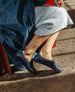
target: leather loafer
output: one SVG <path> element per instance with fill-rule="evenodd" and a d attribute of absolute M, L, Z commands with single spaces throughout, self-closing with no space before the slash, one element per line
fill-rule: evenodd
<path fill-rule="evenodd" d="M 18 51 L 15 56 L 17 57 L 15 58 L 18 58 L 23 64 L 27 69 L 28 71 L 34 74 L 38 74 L 38 73 L 35 69 L 32 64 L 33 64 L 32 61 L 28 62 L 25 57 L 23 53 L 23 51 Z"/>
<path fill-rule="evenodd" d="M 57 72 L 61 72 L 63 70 L 58 66 L 57 65 L 54 61 L 54 59 L 52 60 L 47 60 L 44 58 L 38 53 L 33 57 L 35 58 L 33 58 L 35 62 L 46 65 L 47 66 L 53 69 Z"/>

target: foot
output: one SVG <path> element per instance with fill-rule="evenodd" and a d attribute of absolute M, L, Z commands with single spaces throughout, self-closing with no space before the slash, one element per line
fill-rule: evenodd
<path fill-rule="evenodd" d="M 38 63 L 43 64 L 53 69 L 58 72 L 61 72 L 63 70 L 58 66 L 57 66 L 55 62 L 53 61 L 55 60 L 47 60 L 40 55 L 41 54 L 36 54 L 34 58 L 34 61 Z"/>
<path fill-rule="evenodd" d="M 23 52 L 24 56 L 29 63 L 32 59 L 32 56 L 34 56 L 30 53 L 28 53 L 24 50 Z"/>
<path fill-rule="evenodd" d="M 15 56 L 18 57 L 16 58 L 20 60 L 27 69 L 29 71 L 34 74 L 37 74 L 37 71 L 32 67 L 33 65 L 32 66 L 32 61 L 28 62 L 30 61 L 26 61 L 28 60 L 24 57 L 24 55 L 22 51 L 19 51 L 18 54 L 17 52 Z"/>

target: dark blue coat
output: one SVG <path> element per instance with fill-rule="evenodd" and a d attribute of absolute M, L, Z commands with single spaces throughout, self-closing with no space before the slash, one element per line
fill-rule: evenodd
<path fill-rule="evenodd" d="M 34 8 L 34 4 L 33 0 L 4 0 L 0 0 L 0 41 L 2 44 L 9 58 L 15 65 L 18 70 L 26 69 L 25 68 L 21 63 L 21 62 L 14 57 L 14 55 L 17 51 L 22 50 L 24 49 L 27 43 L 29 38 L 29 34 L 35 23 L 35 15 Z M 34 3 L 42 4 L 46 2 L 46 0 L 34 0 L 36 2 Z"/>

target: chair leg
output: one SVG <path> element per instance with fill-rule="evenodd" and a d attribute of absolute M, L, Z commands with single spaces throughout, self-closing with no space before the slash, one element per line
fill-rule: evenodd
<path fill-rule="evenodd" d="M 8 69 L 8 73 L 10 76 L 11 72 L 11 71 L 9 63 L 8 57 L 5 51 L 4 50 L 6 61 Z"/>
<path fill-rule="evenodd" d="M 9 65 L 9 61 L 6 53 L 3 48 L 2 44 L 0 42 L 0 58 L 1 56 L 0 60 L 2 65 L 2 70 L 6 72 L 10 75 L 11 74 L 11 70 Z"/>

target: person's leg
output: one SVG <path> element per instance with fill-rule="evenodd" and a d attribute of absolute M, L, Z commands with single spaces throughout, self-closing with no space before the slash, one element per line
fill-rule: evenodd
<path fill-rule="evenodd" d="M 47 36 L 42 36 L 34 35 L 34 37 L 32 39 L 26 47 L 24 51 L 23 51 L 25 58 L 29 61 L 31 61 L 32 57 L 34 53 L 39 47 L 40 45 L 44 43 L 47 39 L 51 37 L 51 35 Z"/>
<path fill-rule="evenodd" d="M 52 58 L 51 53 L 54 42 L 56 39 L 59 33 L 60 32 L 58 32 L 54 33 L 51 37 L 49 37 L 46 41 L 42 46 L 40 53 L 41 54 L 37 53 L 34 57 L 33 60 L 38 63 L 45 65 L 53 69 L 57 72 L 61 72 L 62 70 L 62 68 L 61 68 L 56 64 L 54 59 Z"/>
<path fill-rule="evenodd" d="M 42 47 L 40 52 L 41 56 L 42 56 L 47 59 L 51 60 L 52 58 L 51 53 L 52 47 L 54 43 L 54 42 L 56 39 L 59 33 L 60 32 L 57 32 L 53 34 L 48 36 L 41 36 L 35 35 L 28 45 L 26 47 L 24 51 L 23 51 L 25 58 L 29 61 L 31 61 L 32 57 L 34 53 L 39 47 L 39 46 L 45 42 L 45 43 Z"/>
<path fill-rule="evenodd" d="M 49 60 L 53 60 L 53 58 L 51 54 L 52 48 L 55 41 L 59 33 L 59 31 L 53 34 L 53 35 L 48 38 L 48 39 L 42 47 L 40 51 L 40 55 L 46 59 Z"/>

